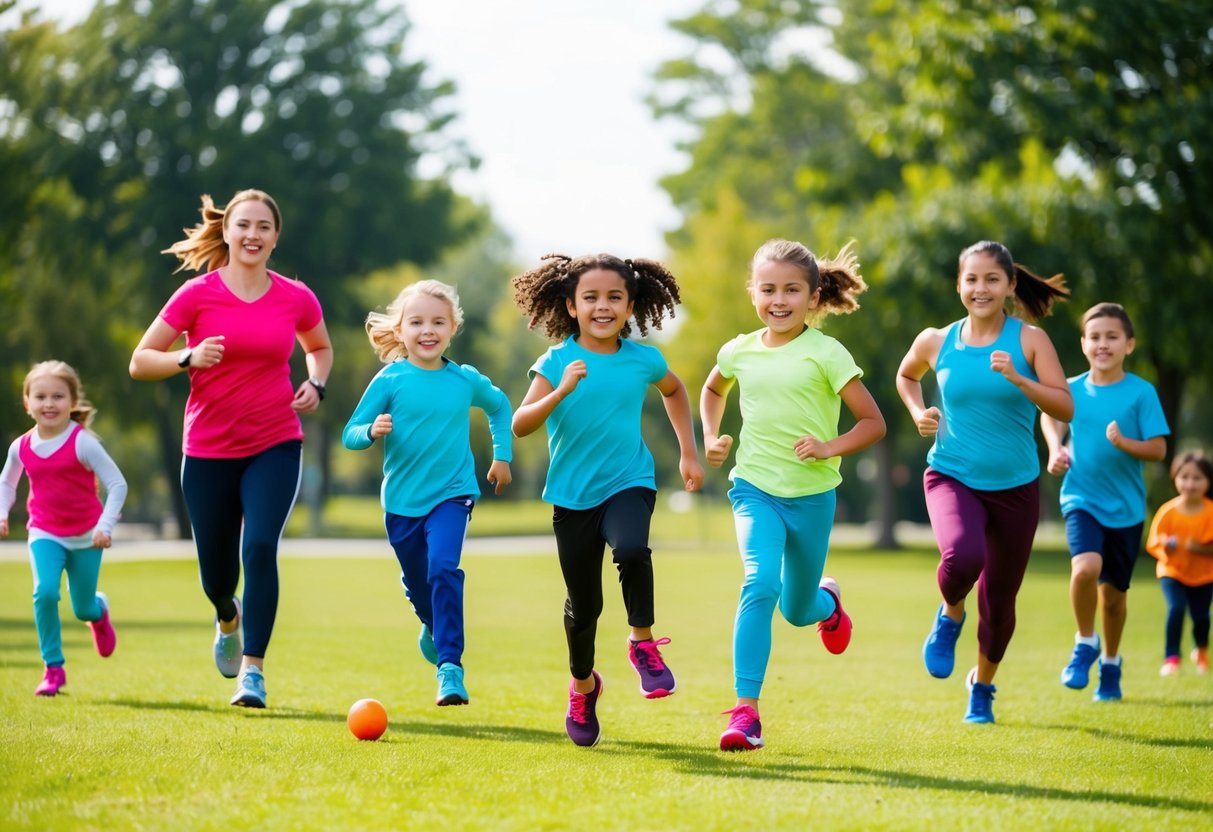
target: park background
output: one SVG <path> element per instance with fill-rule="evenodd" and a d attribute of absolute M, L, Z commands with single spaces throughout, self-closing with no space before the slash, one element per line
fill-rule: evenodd
<path fill-rule="evenodd" d="M 1156 384 L 1174 434 L 1169 451 L 1210 444 L 1213 168 L 1206 155 L 1213 122 L 1213 32 L 1206 2 L 1128 0 L 1120 3 L 717 0 L 516 3 L 356 0 L 127 0 L 105 3 L 0 1 L 0 438 L 6 443 L 28 428 L 19 389 L 30 363 L 54 357 L 77 366 L 100 413 L 95 428 L 131 483 L 122 532 L 102 574 L 120 628 L 120 653 L 97 662 L 83 627 L 64 621 L 73 685 L 50 703 L 29 696 L 38 672 L 22 543 L 0 545 L 0 820 L 4 828 L 737 828 L 1193 829 L 1209 820 L 1210 698 L 1207 678 L 1158 679 L 1162 602 L 1143 557 L 1125 643 L 1127 701 L 1108 710 L 1057 684 L 1073 625 L 1066 600 L 1067 559 L 1056 533 L 1056 479 L 1044 477 L 1045 517 L 1052 522 L 1025 581 L 1013 657 L 999 677 L 998 727 L 982 733 L 962 724 L 962 683 L 928 679 L 918 657 L 927 617 L 938 601 L 919 481 L 926 449 L 895 396 L 894 369 L 917 331 L 962 316 L 954 288 L 957 252 L 976 239 L 997 238 L 1040 273 L 1064 272 L 1075 297 L 1043 322 L 1070 373 L 1084 371 L 1076 321 L 1097 300 L 1123 302 L 1139 329 L 1129 368 Z M 540 493 L 547 454 L 541 437 L 519 441 L 511 489 L 478 505 L 467 550 L 470 708 L 436 710 L 392 562 L 379 537 L 379 454 L 343 451 L 338 434 L 377 366 L 360 323 L 409 281 L 432 276 L 458 285 L 468 320 L 448 354 L 482 369 L 519 402 L 531 362 L 547 347 L 512 307 L 507 279 L 551 250 L 665 258 L 684 287 L 679 315 L 654 337 L 694 398 L 722 342 L 759 324 L 743 292 L 750 254 L 768 236 L 795 237 L 826 256 L 854 238 L 870 288 L 858 313 L 823 323 L 855 356 L 890 425 L 886 440 L 844 463 L 833 570 L 858 624 L 847 655 L 826 658 L 813 633 L 775 627 L 776 661 L 764 707 L 769 745 L 759 755 L 727 756 L 714 751 L 728 692 L 728 636 L 739 578 L 722 471 L 710 475 L 703 496 L 661 502 L 655 520 L 661 612 L 675 638 L 680 694 L 655 705 L 630 692 L 623 652 L 604 648 L 606 741 L 591 753 L 570 746 L 561 729 L 567 671 L 557 614 L 562 596 Z M 198 588 L 177 481 L 186 379 L 137 385 L 125 371 L 133 345 L 182 277 L 161 251 L 195 221 L 200 193 L 223 199 L 248 186 L 269 190 L 284 208 L 284 231 L 271 267 L 316 289 L 335 341 L 336 364 L 321 411 L 306 417 L 306 485 L 284 551 L 270 708 L 257 715 L 225 705 L 231 686 L 209 667 L 210 611 Z M 343 729 L 348 703 L 367 695 L 384 699 L 393 722 L 384 742 L 356 743 Z M 645 425 L 665 496 L 677 495 L 676 446 L 655 395 Z M 1151 509 L 1171 494 L 1165 464 L 1147 466 Z M 477 415 L 472 434 L 480 471 L 487 469 L 488 427 Z M 619 635 L 620 603 L 608 594 L 603 631 Z"/>

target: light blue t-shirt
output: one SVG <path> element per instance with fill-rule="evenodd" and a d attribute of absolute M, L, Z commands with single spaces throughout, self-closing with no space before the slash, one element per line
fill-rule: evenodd
<path fill-rule="evenodd" d="M 935 367 L 939 390 L 942 416 L 934 444 L 927 456 L 927 462 L 934 469 L 958 480 L 969 488 L 986 491 L 1004 490 L 1024 485 L 1038 478 L 1040 469 L 1034 430 L 1037 408 L 1016 386 L 990 367 L 990 353 L 1000 350 L 1010 354 L 1015 367 L 1020 374 L 1033 380 L 1038 378 L 1024 356 L 1021 342 L 1022 320 L 1007 315 L 1000 335 L 989 345 L 977 347 L 966 344 L 959 338 L 966 319 L 952 323 L 945 332 Z"/>
<path fill-rule="evenodd" d="M 1145 522 L 1146 488 L 1143 462 L 1114 447 L 1107 438 L 1106 431 L 1109 422 L 1116 421 L 1121 435 L 1138 441 L 1171 434 L 1155 389 L 1152 384 L 1130 372 L 1114 384 L 1100 385 L 1091 382 L 1089 371 L 1069 380 L 1069 386 L 1074 399 L 1074 415 L 1070 424 L 1069 439 L 1071 465 L 1061 484 L 1061 510 L 1064 515 L 1075 510 L 1086 511 L 1106 528 L 1126 528 Z"/>
<path fill-rule="evenodd" d="M 565 508 L 581 510 L 596 507 L 618 492 L 631 487 L 656 488 L 654 460 L 641 435 L 641 413 L 648 387 L 660 381 L 668 372 L 668 364 L 658 349 L 622 338 L 618 352 L 603 355 L 585 349 L 571 335 L 539 357 L 527 375 L 541 374 L 554 388 L 559 385 L 566 367 L 576 360 L 586 361 L 587 373 L 570 395 L 560 402 L 546 419 L 550 464 L 542 496 L 545 501 Z"/>
<path fill-rule="evenodd" d="M 512 461 L 511 407 L 506 395 L 473 367 L 445 360 L 441 369 L 425 370 L 402 358 L 384 367 L 372 380 L 343 431 L 343 444 L 352 451 L 371 447 L 370 429 L 378 414 L 391 413 L 393 429 L 384 439 L 384 477 L 380 497 L 385 512 L 410 517 L 424 517 L 443 501 L 460 496 L 480 497 L 480 492 L 469 442 L 470 428 L 469 409 L 476 406 L 486 412 L 492 437 L 494 461 Z"/>

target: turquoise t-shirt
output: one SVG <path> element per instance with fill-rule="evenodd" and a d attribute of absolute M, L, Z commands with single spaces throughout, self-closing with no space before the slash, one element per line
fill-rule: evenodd
<path fill-rule="evenodd" d="M 1071 465 L 1061 484 L 1061 510 L 1063 515 L 1075 510 L 1085 510 L 1106 528 L 1124 528 L 1145 522 L 1146 490 L 1143 462 L 1114 447 L 1106 437 L 1108 422 L 1116 421 L 1121 434 L 1128 439 L 1146 440 L 1171 434 L 1155 388 L 1136 374 L 1128 373 L 1118 382 L 1106 385 L 1092 383 L 1089 371 L 1069 380 L 1069 386 L 1074 399 L 1074 415 L 1070 425 L 1069 441 Z"/>
<path fill-rule="evenodd" d="M 425 370 L 402 358 L 386 366 L 372 379 L 341 435 L 345 446 L 353 451 L 371 447 L 370 429 L 378 414 L 391 413 L 394 430 L 384 438 L 384 476 L 380 499 L 386 512 L 409 517 L 424 517 L 445 500 L 462 496 L 479 497 L 480 492 L 469 442 L 471 406 L 486 412 L 492 437 L 494 460 L 509 462 L 512 458 L 511 406 L 506 395 L 473 367 L 445 360 L 441 369 Z"/>
<path fill-rule="evenodd" d="M 579 510 L 596 507 L 618 492 L 631 487 L 656 488 L 654 460 L 641 436 L 641 413 L 648 387 L 660 381 L 668 372 L 668 364 L 658 349 L 621 338 L 618 352 L 603 355 L 585 349 L 572 336 L 545 352 L 528 371 L 530 378 L 539 373 L 555 388 L 559 385 L 566 367 L 576 360 L 586 361 L 587 373 L 570 395 L 560 402 L 546 420 L 550 464 L 542 496 L 545 501 L 566 508 Z"/>
<path fill-rule="evenodd" d="M 724 345 L 718 352 L 717 365 L 724 378 L 736 378 L 739 386 L 742 421 L 735 466 L 729 474 L 730 480 L 740 478 L 770 495 L 791 498 L 823 493 L 835 488 L 841 481 L 839 457 L 801 462 L 793 448 L 806 433 L 824 442 L 837 437 L 841 405 L 840 390 L 852 380 L 863 376 L 849 352 L 836 340 L 811 327 L 792 341 L 774 349 L 761 342 L 764 329 L 738 336 Z"/>
<path fill-rule="evenodd" d="M 966 344 L 959 337 L 966 318 L 947 327 L 935 366 L 942 416 L 934 444 L 926 458 L 932 468 L 957 480 L 974 490 L 1004 490 L 1024 485 L 1038 478 L 1040 467 L 1034 430 L 1037 408 L 1016 386 L 990 367 L 990 354 L 997 350 L 1008 352 L 1018 373 L 1033 380 L 1038 379 L 1023 353 L 1021 338 L 1023 324 L 1018 318 L 1007 316 L 998 338 L 991 344 L 979 347 Z"/>

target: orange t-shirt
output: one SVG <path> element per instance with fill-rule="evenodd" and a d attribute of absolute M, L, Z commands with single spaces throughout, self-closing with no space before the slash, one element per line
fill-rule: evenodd
<path fill-rule="evenodd" d="M 1204 497 L 1202 509 L 1196 514 L 1185 513 L 1181 508 L 1182 498 L 1176 497 L 1160 506 L 1152 521 L 1146 545 L 1146 550 L 1158 560 L 1156 573 L 1159 578 L 1166 577 L 1172 578 L 1187 586 L 1197 586 L 1213 583 L 1213 554 L 1194 554 L 1187 549 L 1186 542 L 1190 539 L 1205 545 L 1213 544 L 1213 500 Z M 1178 548 L 1168 552 L 1165 547 L 1166 539 L 1171 536 L 1178 538 Z"/>

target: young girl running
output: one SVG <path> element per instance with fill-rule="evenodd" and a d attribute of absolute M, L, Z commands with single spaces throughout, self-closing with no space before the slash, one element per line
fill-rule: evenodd
<path fill-rule="evenodd" d="M 1213 462 L 1197 450 L 1179 455 L 1173 462 L 1170 473 L 1178 496 L 1164 503 L 1154 516 L 1147 540 L 1147 551 L 1158 560 L 1156 570 L 1167 604 L 1164 663 L 1160 669 L 1160 676 L 1176 675 L 1180 668 L 1180 648 L 1185 611 L 1191 613 L 1194 644 L 1191 659 L 1198 674 L 1208 673 L 1209 664 L 1210 607 L 1213 600 Z"/>
<path fill-rule="evenodd" d="M 602 562 L 605 544 L 611 545 L 631 629 L 627 655 L 640 678 L 641 693 L 649 699 L 673 694 L 677 682 L 658 649 L 670 639 L 653 640 L 654 590 L 649 530 L 655 499 L 655 463 L 640 434 L 641 412 L 648 386 L 658 388 L 680 446 L 680 473 L 687 491 L 697 491 L 703 480 L 686 389 L 657 349 L 630 341 L 632 316 L 642 336 L 652 327 L 660 328 L 664 315 L 672 314 L 680 298 L 675 278 L 662 264 L 651 260 L 624 260 L 604 254 L 571 259 L 562 255 L 547 255 L 542 265 L 512 279 L 515 302 L 530 319 L 531 326 L 541 325 L 548 337 L 559 342 L 538 359 L 529 371 L 533 382 L 513 419 L 513 433 L 522 438 L 546 424 L 551 461 L 542 497 L 553 505 L 553 525 L 567 596 L 563 613 L 572 675 L 565 729 L 575 745 L 594 746 L 602 736 L 596 709 L 604 685 L 595 668 L 596 622 L 602 610 Z"/>
<path fill-rule="evenodd" d="M 929 328 L 921 332 L 900 364 L 896 386 L 921 436 L 934 438 L 924 479 L 927 508 L 941 555 L 937 578 L 943 599 L 924 647 L 924 662 L 930 675 L 944 679 L 953 672 L 956 642 L 966 617 L 965 600 L 976 582 L 978 586 L 978 662 L 965 681 L 971 693 L 965 722 L 993 723 L 994 678 L 1014 631 L 1016 597 L 1025 573 L 1039 517 L 1039 466 L 1034 431 L 1036 409 L 1061 422 L 1071 421 L 1074 402 L 1054 347 L 1044 331 L 1008 314 L 1005 308 L 1013 298 L 1023 314 L 1034 320 L 1048 313 L 1055 298 L 1067 296 L 1060 274 L 1045 280 L 1015 262 L 1005 245 L 983 240 L 960 253 L 957 290 L 968 316 L 941 329 Z M 932 369 L 938 382 L 940 407 L 925 405 L 921 379 Z"/>
<path fill-rule="evenodd" d="M 29 479 L 27 535 L 34 581 L 33 601 L 36 627 L 45 670 L 34 695 L 55 696 L 66 683 L 58 606 L 63 572 L 67 573 L 69 593 L 75 617 L 89 624 L 97 653 L 104 658 L 112 654 L 117 644 L 106 595 L 97 589 L 103 549 L 111 547 L 113 531 L 127 493 L 127 483 L 114 462 L 88 428 L 96 411 L 86 399 L 76 370 L 61 361 L 44 361 L 33 366 L 24 379 L 22 404 L 36 426 L 11 444 L 0 479 L 0 539 L 9 535 L 8 518 L 23 471 Z M 98 479 L 107 493 L 104 506 L 97 495 Z"/>
<path fill-rule="evenodd" d="M 506 395 L 473 367 L 452 362 L 442 355 L 464 320 L 455 288 L 434 280 L 423 280 L 405 287 L 383 313 L 371 312 L 365 324 L 368 336 L 381 361 L 387 364 L 372 380 L 342 433 L 345 446 L 352 450 L 368 449 L 376 439 L 384 439 L 384 476 L 381 493 L 388 539 L 400 564 L 402 585 L 422 625 L 419 643 L 423 657 L 437 668 L 439 706 L 468 704 L 462 659 L 464 647 L 463 591 L 465 574 L 459 567 L 462 548 L 474 502 L 480 495 L 469 445 L 469 407 L 480 407 L 488 417 L 493 443 L 493 461 L 486 476 L 498 495 L 511 480 L 512 436 L 510 430 L 511 409 Z"/>
<path fill-rule="evenodd" d="M 718 468 L 727 459 L 733 439 L 718 433 L 731 386 L 738 382 L 743 423 L 730 495 L 745 576 L 735 619 L 733 649 L 736 702 L 720 742 L 721 750 L 750 750 L 764 746 L 758 704 L 771 650 L 772 618 L 777 605 L 786 621 L 799 628 L 814 623 L 828 652 L 842 654 L 850 643 L 852 624 L 841 603 L 839 588 L 834 578 L 822 578 L 834 517 L 841 456 L 866 449 L 885 435 L 885 423 L 876 403 L 860 379 L 862 371 L 842 344 L 810 325 L 814 319 L 830 313 L 850 313 L 859 307 L 855 297 L 866 289 L 849 245 L 832 260 L 818 260 L 802 243 L 770 239 L 753 256 L 748 287 L 751 301 L 765 327 L 725 343 L 701 392 L 700 406 L 708 464 Z M 837 423 L 843 403 L 855 418 L 855 426 L 840 436 Z"/>

